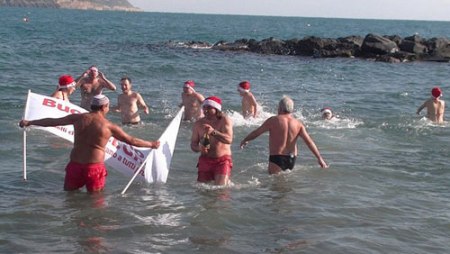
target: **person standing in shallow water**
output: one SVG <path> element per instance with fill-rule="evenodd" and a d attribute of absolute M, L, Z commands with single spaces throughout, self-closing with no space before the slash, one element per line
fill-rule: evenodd
<path fill-rule="evenodd" d="M 294 108 L 294 103 L 291 98 L 286 96 L 279 102 L 278 111 L 278 115 L 270 117 L 259 127 L 246 136 L 240 143 L 240 147 L 244 148 L 250 141 L 255 139 L 265 132 L 269 132 L 269 153 L 270 151 L 268 170 L 270 174 L 277 174 L 288 169 L 293 169 L 298 154 L 297 141 L 298 137 L 301 137 L 311 151 L 316 157 L 320 166 L 323 168 L 329 167 L 322 157 L 317 147 L 312 139 L 309 135 L 304 125 L 292 115 Z"/>
<path fill-rule="evenodd" d="M 138 114 L 139 107 L 143 109 L 145 114 L 149 114 L 149 109 L 142 97 L 139 93 L 132 91 L 132 85 L 130 77 L 123 77 L 120 82 L 121 84 L 122 94 L 118 95 L 117 105 L 114 110 L 121 113 L 122 124 L 139 124 L 141 120 L 139 113 Z"/>
<path fill-rule="evenodd" d="M 183 120 L 188 121 L 192 120 L 195 121 L 203 117 L 202 106 L 201 108 L 202 103 L 204 100 L 204 96 L 201 94 L 195 91 L 194 86 L 195 88 L 195 84 L 193 80 L 189 80 L 184 83 L 183 87 L 183 91 L 181 95 L 181 99 L 182 101 L 179 106 L 181 107 L 184 106 L 185 108 L 184 116 Z"/>
<path fill-rule="evenodd" d="M 242 110 L 242 114 L 245 119 L 247 119 L 251 117 L 255 118 L 257 114 L 257 105 L 258 107 L 256 100 L 254 96 L 250 91 L 250 87 L 251 87 L 250 83 L 247 81 L 243 81 L 238 85 L 237 89 L 239 93 L 242 98 L 241 104 Z"/>
<path fill-rule="evenodd" d="M 137 138 L 127 134 L 118 126 L 106 119 L 106 116 L 109 111 L 109 99 L 103 95 L 97 95 L 92 98 L 91 113 L 71 114 L 61 118 L 47 118 L 29 121 L 23 119 L 19 123 L 20 128 L 32 125 L 47 127 L 52 126 L 74 125 L 74 141 L 73 148 L 70 154 L 70 161 L 67 165 L 64 186 L 64 191 L 74 191 L 86 186 L 88 192 L 97 192 L 103 190 L 106 182 L 107 171 L 104 164 L 105 156 L 105 148 L 111 136 L 130 145 L 141 147 L 156 148 L 160 147 L 160 141 L 148 141 Z"/>
<path fill-rule="evenodd" d="M 116 90 L 116 86 L 110 81 L 106 77 L 103 73 L 99 71 L 97 67 L 93 65 L 80 76 L 77 80 L 77 87 L 80 87 L 81 97 L 81 107 L 87 110 L 90 110 L 91 102 L 93 96 L 101 94 L 104 88 L 114 91 Z"/>
<path fill-rule="evenodd" d="M 220 97 L 212 96 L 205 99 L 202 106 L 204 113 L 204 117 L 196 121 L 193 127 L 191 139 L 191 150 L 200 154 L 197 165 L 198 169 L 198 182 L 207 183 L 213 181 L 215 185 L 226 185 L 230 182 L 231 171 L 233 166 L 232 161 L 231 145 L 233 137 L 233 131 L 231 119 L 222 113 L 222 103 Z"/>
<path fill-rule="evenodd" d="M 59 86 L 58 84 L 57 89 L 51 96 L 51 97 L 59 99 L 66 101 L 69 101 L 70 96 L 75 90 L 76 83 L 70 75 L 61 75 L 59 79 Z"/>
<path fill-rule="evenodd" d="M 416 113 L 420 116 L 420 112 L 425 108 L 427 108 L 427 114 L 426 116 L 429 120 L 439 124 L 442 124 L 444 121 L 445 105 L 445 101 L 441 100 L 442 94 L 442 90 L 438 87 L 434 87 L 431 91 L 432 97 L 427 100 L 418 108 Z"/>

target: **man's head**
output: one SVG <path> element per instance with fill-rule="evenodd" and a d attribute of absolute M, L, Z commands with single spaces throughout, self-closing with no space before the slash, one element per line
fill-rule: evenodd
<path fill-rule="evenodd" d="M 128 77 L 122 77 L 120 81 L 121 85 L 121 88 L 124 93 L 130 91 L 131 91 L 132 86 L 131 81 L 132 80 Z"/>
<path fill-rule="evenodd" d="M 68 75 L 63 75 L 59 77 L 59 81 L 58 90 L 68 90 L 70 93 L 74 91 L 75 89 L 76 82 L 74 80 L 72 76 Z"/>
<path fill-rule="evenodd" d="M 187 94 L 192 93 L 196 91 L 194 89 L 195 85 L 194 81 L 190 80 L 189 80 L 185 82 L 183 86 L 183 92 L 185 93 L 189 93 Z"/>
<path fill-rule="evenodd" d="M 289 97 L 288 96 L 284 96 L 280 101 L 279 103 L 278 110 L 279 114 L 286 114 L 293 113 L 294 109 L 294 104 L 293 100 Z"/>
<path fill-rule="evenodd" d="M 237 89 L 241 94 L 244 93 L 248 93 L 250 90 L 251 86 L 249 82 L 248 81 L 244 81 L 240 83 L 239 84 L 237 88 Z"/>
<path fill-rule="evenodd" d="M 92 65 L 89 69 L 89 75 L 91 78 L 95 78 L 97 77 L 99 72 L 98 68 L 94 65 Z"/>
<path fill-rule="evenodd" d="M 91 110 L 94 112 L 102 110 L 106 110 L 106 114 L 109 110 L 109 98 L 102 94 L 100 94 L 93 97 L 91 103 Z"/>
<path fill-rule="evenodd" d="M 434 87 L 431 91 L 432 96 L 435 98 L 440 98 L 438 97 L 442 96 L 442 89 L 441 91 L 440 87 Z"/>
<path fill-rule="evenodd" d="M 326 120 L 330 120 L 333 116 L 331 108 L 327 107 L 326 107 L 322 109 L 321 110 L 322 114 L 322 118 Z"/>
<path fill-rule="evenodd" d="M 206 116 L 213 114 L 217 116 L 220 116 L 222 108 L 222 101 L 219 97 L 215 96 L 212 96 L 205 99 L 202 104 L 202 108 Z"/>

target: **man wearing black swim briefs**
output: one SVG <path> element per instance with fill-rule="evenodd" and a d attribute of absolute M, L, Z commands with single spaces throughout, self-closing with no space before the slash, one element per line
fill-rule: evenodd
<path fill-rule="evenodd" d="M 296 160 L 297 156 L 293 155 L 270 155 L 269 158 L 269 162 L 275 164 L 281 168 L 281 170 L 286 171 L 284 170 L 288 169 L 292 170 L 295 165 Z"/>
<path fill-rule="evenodd" d="M 269 118 L 259 127 L 242 140 L 240 144 L 241 148 L 245 147 L 249 141 L 253 140 L 262 134 L 268 131 L 269 133 L 269 149 L 270 153 L 268 170 L 270 174 L 277 174 L 286 169 L 293 169 L 296 159 L 298 151 L 297 144 L 296 144 L 298 137 L 301 137 L 311 151 L 316 157 L 320 166 L 323 168 L 329 167 L 323 159 L 319 151 L 311 137 L 309 135 L 304 125 L 292 115 L 294 108 L 294 104 L 291 98 L 286 96 L 279 102 L 278 111 L 278 115 Z"/>

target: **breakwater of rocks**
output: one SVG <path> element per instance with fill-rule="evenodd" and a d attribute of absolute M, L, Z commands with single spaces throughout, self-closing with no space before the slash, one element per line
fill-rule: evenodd
<path fill-rule="evenodd" d="M 222 41 L 212 44 L 206 42 L 192 41 L 185 43 L 185 46 L 196 48 L 207 47 L 215 50 L 232 51 L 246 51 L 261 54 L 288 55 L 297 56 L 308 56 L 320 58 L 347 57 L 353 57 L 393 63 L 413 61 L 425 61 L 446 62 L 450 62 L 450 40 L 447 38 L 432 38 L 428 39 L 415 35 L 403 38 L 397 35 L 386 35 L 368 34 L 364 37 L 360 36 L 350 36 L 339 38 L 322 38 L 311 36 L 300 39 L 294 39 L 284 40 L 273 38 L 269 38 L 259 41 L 252 39 L 240 39 L 233 42 Z"/>

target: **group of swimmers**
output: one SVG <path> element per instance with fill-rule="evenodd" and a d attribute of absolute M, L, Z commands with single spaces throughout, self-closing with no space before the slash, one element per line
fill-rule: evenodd
<path fill-rule="evenodd" d="M 48 118 L 30 121 L 26 120 L 20 121 L 19 125 L 23 127 L 31 125 L 48 126 L 73 125 L 75 131 L 74 144 L 66 170 L 64 189 L 69 191 L 78 189 L 86 185 L 87 190 L 91 192 L 103 190 L 107 173 L 104 163 L 105 147 L 110 137 L 114 137 L 119 140 L 138 147 L 148 147 L 156 149 L 160 146 L 160 141 L 147 141 L 128 135 L 118 126 L 106 119 L 106 115 L 110 109 L 110 100 L 102 93 L 102 89 L 116 90 L 116 86 L 110 81 L 94 65 L 87 70 L 75 80 L 69 75 L 60 76 L 58 88 L 51 96 L 64 100 L 68 100 L 73 91 L 79 87 L 81 91 L 81 106 L 88 109 L 88 113 L 70 115 L 60 118 Z M 195 81 L 189 80 L 184 83 L 180 106 L 185 106 L 184 120 L 194 121 L 190 145 L 192 151 L 200 154 L 197 165 L 198 171 L 197 181 L 203 183 L 212 182 L 216 185 L 229 185 L 233 164 L 231 146 L 233 139 L 233 124 L 230 118 L 222 112 L 222 101 L 220 97 L 212 96 L 206 98 L 195 90 Z M 265 132 L 269 132 L 269 147 L 268 170 L 269 174 L 277 174 L 283 171 L 293 169 L 298 155 L 297 139 L 301 137 L 317 159 L 318 164 L 323 168 L 329 167 L 313 140 L 309 135 L 303 123 L 294 117 L 294 101 L 285 95 L 278 103 L 277 115 L 268 118 L 257 128 L 248 134 L 240 143 L 241 149 Z M 121 113 L 123 124 L 135 124 L 140 122 L 138 108 L 142 108 L 147 115 L 149 110 L 140 94 L 131 90 L 131 79 L 125 76 L 121 81 L 122 94 L 118 96 L 118 103 L 114 110 Z M 440 99 L 442 92 L 440 88 L 436 87 L 432 89 L 432 97 L 417 109 L 417 115 L 425 106 L 428 110 L 427 117 L 431 120 L 439 123 L 443 122 L 445 102 Z M 258 112 L 258 105 L 254 96 L 250 91 L 251 85 L 247 80 L 238 84 L 237 89 L 242 97 L 242 113 L 245 118 L 256 117 Z M 331 108 L 322 108 L 322 119 L 329 120 L 334 118 Z"/>

